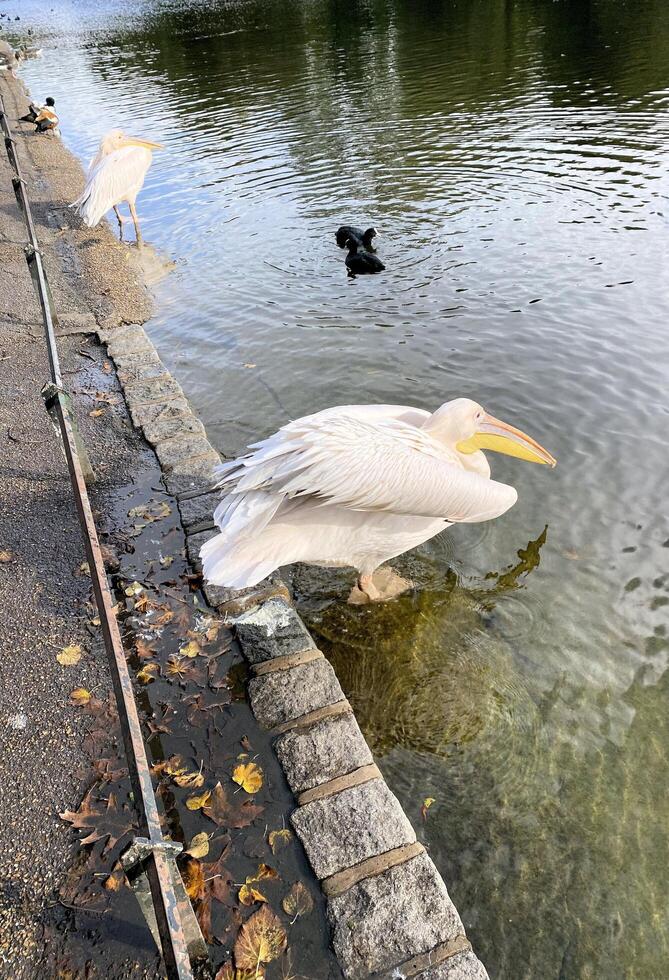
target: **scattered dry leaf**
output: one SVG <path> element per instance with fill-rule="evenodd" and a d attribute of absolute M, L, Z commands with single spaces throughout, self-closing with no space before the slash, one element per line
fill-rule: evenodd
<path fill-rule="evenodd" d="M 0 563 L 8 563 L 13 560 L 14 556 L 12 552 L 8 550 L 0 550 Z"/>
<path fill-rule="evenodd" d="M 77 706 L 87 705 L 91 699 L 91 692 L 84 688 L 80 687 L 81 688 L 75 688 L 70 694 L 70 698 L 73 704 Z"/>
<path fill-rule="evenodd" d="M 181 870 L 181 872 L 186 892 L 192 901 L 197 901 L 203 898 L 205 890 L 205 883 L 202 863 L 194 857 L 190 857 Z"/>
<path fill-rule="evenodd" d="M 71 666 L 75 665 L 80 661 L 83 651 L 81 645 L 70 645 L 63 648 L 56 656 L 57 661 L 62 665 L 67 666 Z"/>
<path fill-rule="evenodd" d="M 274 855 L 275 854 L 289 843 L 292 838 L 292 833 L 289 829 L 285 828 L 280 830 L 271 831 L 268 836 L 268 841 Z"/>
<path fill-rule="evenodd" d="M 179 648 L 179 652 L 183 657 L 194 658 L 200 653 L 200 646 L 195 640 L 191 640 Z"/>
<path fill-rule="evenodd" d="M 201 794 L 190 797 L 186 801 L 187 808 L 194 811 L 195 810 L 208 808 L 212 797 L 212 792 L 208 790 Z"/>
<path fill-rule="evenodd" d="M 263 905 L 261 909 L 249 918 L 242 927 L 236 939 L 234 946 L 234 958 L 238 969 L 256 969 L 259 964 L 268 963 L 278 958 L 286 948 L 287 942 L 286 933 L 278 917 L 267 905 Z"/>
<path fill-rule="evenodd" d="M 135 651 L 138 657 L 143 660 L 145 659 L 149 659 L 155 655 L 157 651 L 155 647 L 149 642 L 139 637 L 135 642 Z"/>
<path fill-rule="evenodd" d="M 211 801 L 203 808 L 203 812 L 207 817 L 220 826 L 238 829 L 248 826 L 263 812 L 264 807 L 255 805 L 252 801 L 248 800 L 240 804 L 229 802 L 225 791 L 219 781 L 211 794 Z"/>
<path fill-rule="evenodd" d="M 204 777 L 201 771 L 197 771 L 175 776 L 174 781 L 179 787 L 192 789 L 201 787 L 204 783 Z"/>
<path fill-rule="evenodd" d="M 300 882 L 296 882 L 291 888 L 287 895 L 283 899 L 282 906 L 287 915 L 291 916 L 293 924 L 300 915 L 307 915 L 313 910 L 314 904 L 313 897 L 307 888 Z"/>
<path fill-rule="evenodd" d="M 265 972 L 264 967 L 259 964 L 257 968 L 243 969 L 238 969 L 234 968 L 231 962 L 227 962 L 219 970 L 216 974 L 214 980 L 264 980 L 265 976 Z"/>
<path fill-rule="evenodd" d="M 126 587 L 124 591 L 126 596 L 132 597 L 137 595 L 142 592 L 144 588 L 142 584 L 138 581 L 134 581 Z"/>
<path fill-rule="evenodd" d="M 159 665 L 153 662 L 149 662 L 137 672 L 137 680 L 146 686 L 156 679 L 156 677 L 159 672 Z"/>
<path fill-rule="evenodd" d="M 187 850 L 184 853 L 199 859 L 208 855 L 210 847 L 210 840 L 209 836 L 206 832 L 202 832 L 195 835 L 192 839 Z"/>
<path fill-rule="evenodd" d="M 251 884 L 248 882 L 241 886 L 238 895 L 239 901 L 246 906 L 250 906 L 257 902 L 260 903 L 267 901 L 266 897 Z"/>
<path fill-rule="evenodd" d="M 256 764 L 252 763 L 238 765 L 233 771 L 232 776 L 233 781 L 239 785 L 250 794 L 254 794 L 258 792 L 262 786 L 263 782 L 263 775 L 262 771 Z"/>
<path fill-rule="evenodd" d="M 105 408 L 99 408 L 90 411 L 89 414 L 90 417 L 95 418 L 102 416 L 105 412 Z"/>

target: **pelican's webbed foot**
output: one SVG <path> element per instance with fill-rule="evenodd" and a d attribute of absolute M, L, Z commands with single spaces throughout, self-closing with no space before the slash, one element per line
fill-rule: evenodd
<path fill-rule="evenodd" d="M 349 604 L 360 605 L 387 601 L 397 597 L 412 587 L 412 582 L 401 577 L 389 566 L 383 566 L 371 575 L 361 575 L 351 592 L 347 600 Z"/>

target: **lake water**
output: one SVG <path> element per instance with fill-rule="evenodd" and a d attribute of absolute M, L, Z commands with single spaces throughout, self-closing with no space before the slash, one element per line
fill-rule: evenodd
<path fill-rule="evenodd" d="M 560 459 L 555 472 L 503 457 L 492 458 L 494 475 L 519 489 L 517 507 L 492 524 L 456 528 L 399 563 L 418 588 L 391 605 L 363 609 L 344 606 L 348 577 L 292 578 L 302 610 L 337 670 L 384 771 L 448 882 L 471 939 L 494 979 L 578 978 L 655 980 L 669 971 L 669 690 L 667 464 L 667 223 L 669 107 L 669 6 L 665 0 L 452 0 L 328 0 L 232 3 L 100 2 L 3 4 L 40 35 L 45 55 L 22 70 L 35 97 L 55 96 L 65 141 L 87 160 L 102 133 L 115 126 L 162 141 L 138 204 L 146 239 L 177 267 L 157 288 L 157 313 L 147 328 L 222 451 L 231 454 L 295 416 L 343 402 L 398 402 L 432 409 L 453 396 L 468 396 L 535 436 Z M 343 220 L 378 226 L 385 274 L 349 280 L 332 232 Z M 419 808 L 427 796 L 435 799 L 423 824 Z"/>

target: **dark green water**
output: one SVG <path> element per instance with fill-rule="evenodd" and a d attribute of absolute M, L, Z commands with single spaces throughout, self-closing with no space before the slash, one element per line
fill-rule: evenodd
<path fill-rule="evenodd" d="M 669 975 L 668 717 L 667 324 L 667 221 L 669 108 L 669 7 L 664 0 L 504 0 L 202 3 L 49 3 L 21 2 L 22 25 L 41 31 L 45 54 L 22 71 L 35 96 L 55 95 L 65 140 L 86 158 L 103 132 L 115 125 L 163 141 L 139 203 L 147 239 L 177 267 L 157 288 L 157 314 L 148 329 L 222 450 L 231 453 L 300 414 L 345 401 L 400 402 L 431 408 L 456 395 L 468 396 L 534 435 L 560 459 L 554 472 L 505 458 L 492 459 L 494 473 L 520 490 L 517 507 L 495 523 L 454 529 L 403 562 L 418 588 L 387 608 L 353 609 L 342 604 L 349 581 L 294 579 L 302 609 L 332 659 L 384 770 L 444 874 L 477 950 L 494 978 L 631 978 L 649 980 Z M 386 274 L 349 281 L 331 233 L 342 220 L 377 224 Z M 436 800 L 422 826 L 419 805 L 428 795 Z"/>

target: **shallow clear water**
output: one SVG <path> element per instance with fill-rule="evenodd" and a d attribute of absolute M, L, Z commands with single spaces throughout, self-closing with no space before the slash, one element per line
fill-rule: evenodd
<path fill-rule="evenodd" d="M 223 452 L 232 453 L 293 417 L 341 402 L 399 402 L 433 408 L 452 396 L 467 395 L 534 435 L 560 459 L 555 472 L 501 457 L 492 460 L 494 475 L 517 486 L 521 499 L 511 512 L 491 524 L 453 529 L 403 563 L 419 588 L 391 606 L 360 610 L 341 604 L 349 580 L 294 581 L 305 615 L 334 662 L 388 779 L 416 821 L 423 798 L 436 798 L 421 833 L 446 877 L 475 946 L 495 978 L 653 978 L 666 975 L 669 943 L 668 661 L 667 382 L 667 222 L 669 106 L 669 8 L 664 0 L 516 0 L 408 0 L 221 3 L 50 3 L 21 0 L 21 23 L 41 32 L 45 56 L 22 69 L 34 96 L 55 96 L 65 140 L 86 159 L 105 130 L 116 126 L 163 141 L 139 203 L 147 239 L 177 267 L 157 288 L 157 314 L 148 329 Z M 349 281 L 331 233 L 343 219 L 378 226 L 386 274 Z"/>

